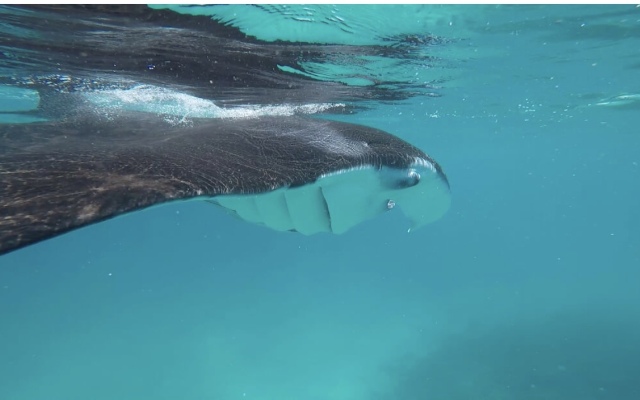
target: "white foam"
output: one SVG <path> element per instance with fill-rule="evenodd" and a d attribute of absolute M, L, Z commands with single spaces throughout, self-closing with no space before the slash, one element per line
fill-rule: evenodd
<path fill-rule="evenodd" d="M 84 97 L 95 105 L 101 107 L 96 112 L 114 112 L 120 110 L 130 110 L 161 114 L 165 114 L 183 117 L 206 118 L 216 118 L 221 109 L 211 101 L 203 99 L 183 93 L 159 87 L 148 85 L 141 85 L 128 89 L 110 89 L 87 92 L 83 93 Z"/>
<path fill-rule="evenodd" d="M 106 116 L 118 111 L 137 111 L 179 117 L 174 119 L 183 123 L 187 118 L 254 118 L 264 116 L 287 116 L 299 114 L 314 114 L 338 107 L 344 107 L 344 104 L 326 103 L 316 103 L 300 105 L 285 104 L 273 105 L 252 105 L 230 108 L 222 108 L 215 105 L 213 101 L 193 96 L 188 94 L 150 85 L 140 85 L 127 89 L 109 89 L 86 92 L 82 94 L 90 103 L 98 107 L 95 112 Z"/>
<path fill-rule="evenodd" d="M 262 116 L 287 116 L 301 114 L 313 114 L 323 112 L 330 109 L 340 107 L 345 107 L 345 105 L 341 103 L 310 103 L 312 104 L 296 105 L 287 104 L 271 105 L 260 105 L 246 106 L 228 109 L 220 109 L 220 118 L 254 118 Z"/>

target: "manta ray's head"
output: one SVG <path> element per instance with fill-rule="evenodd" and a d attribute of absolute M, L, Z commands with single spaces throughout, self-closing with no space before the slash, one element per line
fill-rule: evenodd
<path fill-rule="evenodd" d="M 431 160 L 415 157 L 414 162 L 403 168 L 396 168 L 382 167 L 379 172 L 381 185 L 373 196 L 377 198 L 382 194 L 389 197 L 386 203 L 386 209 L 390 210 L 398 207 L 411 222 L 410 230 L 418 228 L 443 216 L 449 208 L 451 200 L 449 184 L 445 175 L 438 164 Z"/>
<path fill-rule="evenodd" d="M 416 157 L 412 163 L 402 167 L 392 167 L 385 165 L 380 167 L 366 166 L 357 169 L 343 171 L 325 176 L 316 183 L 321 188 L 327 207 L 332 233 L 342 233 L 359 223 L 383 213 L 398 209 L 410 220 L 410 231 L 443 217 L 450 205 L 450 197 L 449 185 L 446 177 L 438 165 L 428 159 Z"/>
<path fill-rule="evenodd" d="M 320 126 L 316 125 L 310 134 L 315 140 L 307 139 L 305 134 L 297 130 L 296 139 L 305 141 L 306 146 L 320 151 L 322 155 L 313 157 L 314 162 L 325 165 L 324 170 L 312 179 L 305 178 L 300 183 L 253 195 L 228 195 L 215 197 L 215 202 L 232 211 L 242 219 L 282 231 L 296 231 L 305 234 L 312 234 L 320 232 L 343 233 L 358 224 L 385 212 L 401 210 L 410 221 L 410 231 L 442 217 L 450 206 L 450 194 L 448 181 L 440 166 L 421 150 L 398 138 L 380 130 L 357 125 L 329 122 Z M 317 140 L 319 134 L 325 140 Z M 314 168 L 306 167 L 307 172 Z"/>

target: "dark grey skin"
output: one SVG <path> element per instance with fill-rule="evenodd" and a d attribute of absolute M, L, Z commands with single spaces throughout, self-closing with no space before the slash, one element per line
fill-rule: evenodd
<path fill-rule="evenodd" d="M 446 178 L 437 163 L 419 149 L 394 136 L 379 130 L 359 125 L 301 117 L 266 117 L 247 119 L 190 120 L 184 123 L 172 124 L 155 115 L 140 113 L 124 113 L 111 120 L 94 116 L 68 119 L 62 122 L 0 125 L 0 255 L 78 228 L 126 213 L 169 201 L 227 194 L 257 194 L 284 187 L 292 187 L 311 183 L 324 174 L 361 166 L 406 168 L 417 156 L 431 161 L 446 183 Z"/>

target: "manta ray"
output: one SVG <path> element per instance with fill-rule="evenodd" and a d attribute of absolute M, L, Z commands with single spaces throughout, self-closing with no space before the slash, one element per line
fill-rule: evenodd
<path fill-rule="evenodd" d="M 293 231 L 308 235 L 323 232 L 340 234 L 361 222 L 398 207 L 409 219 L 413 229 L 440 218 L 448 209 L 450 202 L 449 184 L 443 171 L 436 161 L 416 147 L 387 132 L 364 126 L 306 116 L 264 116 L 255 118 L 203 119 L 194 118 L 182 123 L 170 122 L 165 118 L 147 112 L 121 112 L 117 117 L 75 116 L 56 121 L 0 125 L 0 255 L 94 223 L 153 206 L 176 201 L 201 200 L 216 204 L 242 219 L 280 231 Z"/>

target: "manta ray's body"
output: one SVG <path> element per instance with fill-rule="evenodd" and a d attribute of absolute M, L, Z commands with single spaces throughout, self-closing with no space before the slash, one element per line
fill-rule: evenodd
<path fill-rule="evenodd" d="M 234 212 L 242 218 L 280 230 L 291 230 L 309 234 L 322 231 L 340 233 L 359 222 L 398 204 L 417 226 L 440 217 L 449 206 L 449 193 L 446 178 L 438 164 L 418 148 L 382 131 L 358 125 L 301 117 L 266 117 L 251 119 L 226 119 L 193 120 L 177 125 L 146 113 L 125 113 L 112 119 L 92 117 L 70 119 L 60 122 L 0 125 L 0 254 L 5 253 L 77 228 L 135 210 L 170 201 L 198 198 L 214 202 Z"/>

